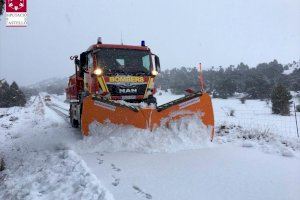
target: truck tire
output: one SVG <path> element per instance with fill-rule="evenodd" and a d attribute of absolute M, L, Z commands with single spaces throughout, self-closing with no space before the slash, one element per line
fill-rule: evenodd
<path fill-rule="evenodd" d="M 73 114 L 73 106 L 74 105 L 70 104 L 69 117 L 70 115 L 70 123 L 73 128 L 78 128 L 79 127 L 79 123 L 78 120 L 74 119 Z"/>
<path fill-rule="evenodd" d="M 71 120 L 71 126 L 74 128 L 78 128 L 79 126 L 78 120 L 72 119 Z"/>

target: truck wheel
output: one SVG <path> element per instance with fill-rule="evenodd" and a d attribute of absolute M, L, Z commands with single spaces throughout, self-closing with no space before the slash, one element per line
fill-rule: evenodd
<path fill-rule="evenodd" d="M 74 119 L 73 116 L 73 110 L 72 112 L 73 107 L 74 106 L 70 105 L 70 112 L 69 110 L 70 122 L 71 126 L 75 128 L 78 128 L 79 124 L 78 120 Z"/>
<path fill-rule="evenodd" d="M 79 126 L 78 120 L 72 119 L 71 124 L 72 127 L 76 128 L 80 127 Z"/>

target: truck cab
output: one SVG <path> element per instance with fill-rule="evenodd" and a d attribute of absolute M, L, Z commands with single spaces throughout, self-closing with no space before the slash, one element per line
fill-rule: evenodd
<path fill-rule="evenodd" d="M 138 102 L 145 101 L 151 103 L 156 103 L 156 100 L 153 96 L 156 91 L 154 85 L 154 79 L 160 71 L 160 65 L 158 56 L 152 54 L 150 49 L 146 46 L 144 41 L 141 42 L 141 46 L 106 44 L 102 44 L 101 40 L 98 40 L 97 44 L 93 45 L 86 51 L 80 54 L 80 61 L 77 57 L 75 60 L 75 66 L 77 62 L 76 73 L 75 77 L 83 82 L 78 81 L 83 84 L 83 93 L 88 94 L 92 94 L 104 97 L 111 100 L 124 100 L 130 102 Z M 69 82 L 74 82 L 74 76 Z"/>
<path fill-rule="evenodd" d="M 75 62 L 75 74 L 69 77 L 68 87 L 66 89 L 66 95 L 67 99 L 70 103 L 70 122 L 73 127 L 79 127 L 81 119 L 82 107 L 85 97 L 91 96 L 105 100 L 123 100 L 132 103 L 146 102 L 148 104 L 156 104 L 156 100 L 154 96 L 155 92 L 154 81 L 160 70 L 160 65 L 158 56 L 154 55 L 148 47 L 146 46 L 144 41 L 142 41 L 140 46 L 109 44 L 102 44 L 101 38 L 98 38 L 97 44 L 90 46 L 86 51 L 81 53 L 80 56 L 72 56 L 69 58 Z"/>

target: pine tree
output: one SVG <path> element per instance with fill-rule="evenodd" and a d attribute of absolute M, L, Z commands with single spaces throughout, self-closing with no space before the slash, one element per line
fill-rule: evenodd
<path fill-rule="evenodd" d="M 25 95 L 24 94 L 19 88 L 16 82 L 13 82 L 10 87 L 9 84 L 5 81 L 1 81 L 0 84 L 0 107 L 5 107 L 20 106 L 24 106 L 26 103 Z"/>
<path fill-rule="evenodd" d="M 9 95 L 10 97 L 10 106 L 24 106 L 26 102 L 25 96 L 21 90 L 19 88 L 16 82 L 13 82 L 10 87 Z"/>
<path fill-rule="evenodd" d="M 272 112 L 275 114 L 285 115 L 289 115 L 290 113 L 290 101 L 292 98 L 292 97 L 289 91 L 282 85 L 278 85 L 273 89 L 271 97 L 272 105 Z"/>
<path fill-rule="evenodd" d="M 236 85 L 234 81 L 235 80 L 233 80 L 229 78 L 224 78 L 226 79 L 222 79 L 217 82 L 217 86 L 215 87 L 217 95 L 216 95 L 217 97 L 225 99 L 233 95 L 236 89 Z"/>
<path fill-rule="evenodd" d="M 4 0 L 0 0 L 0 17 L 3 13 L 4 9 Z"/>
<path fill-rule="evenodd" d="M 10 88 L 8 83 L 5 81 L 1 81 L 0 84 L 1 82 L 0 89 L 0 107 L 9 107 L 10 100 L 9 96 L 9 92 Z"/>

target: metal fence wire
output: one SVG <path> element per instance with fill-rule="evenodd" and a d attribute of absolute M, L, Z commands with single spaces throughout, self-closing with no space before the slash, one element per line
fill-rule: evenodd
<path fill-rule="evenodd" d="M 284 136 L 291 137 L 299 137 L 299 127 L 298 127 L 300 120 L 300 112 L 296 112 L 295 106 L 291 105 L 290 115 L 286 116 L 279 115 L 275 114 L 272 114 L 271 107 L 270 105 L 262 109 L 257 109 L 257 107 L 251 105 L 246 108 L 240 108 L 244 106 L 236 106 L 228 104 L 228 105 L 215 106 L 215 116 L 216 126 L 225 124 L 229 125 L 230 124 L 240 126 L 246 129 L 254 129 L 262 131 L 266 131 Z"/>

